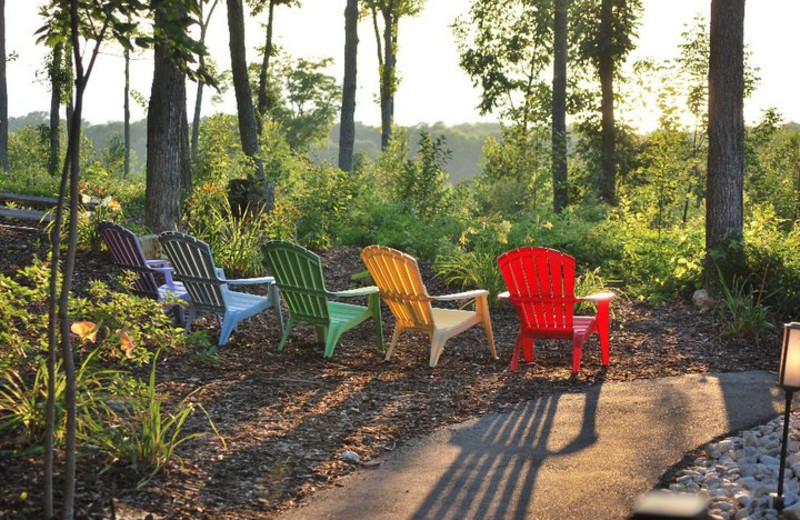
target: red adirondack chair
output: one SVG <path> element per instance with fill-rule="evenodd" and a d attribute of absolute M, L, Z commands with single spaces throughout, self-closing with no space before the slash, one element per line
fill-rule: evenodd
<path fill-rule="evenodd" d="M 521 350 L 526 363 L 533 360 L 534 340 L 543 338 L 562 339 L 573 339 L 573 356 L 572 373 L 579 373 L 582 348 L 589 336 L 596 331 L 600 339 L 602 363 L 606 367 L 609 363 L 609 303 L 615 294 L 609 292 L 599 293 L 584 297 L 576 297 L 574 293 L 575 271 L 575 258 L 558 251 L 540 247 L 524 247 L 504 253 L 497 260 L 506 284 L 509 290 L 499 295 L 499 299 L 508 299 L 516 308 L 520 322 L 520 332 L 512 358 L 511 371 L 517 371 Z M 581 301 L 597 302 L 598 310 L 596 316 L 574 316 L 574 304 Z"/>

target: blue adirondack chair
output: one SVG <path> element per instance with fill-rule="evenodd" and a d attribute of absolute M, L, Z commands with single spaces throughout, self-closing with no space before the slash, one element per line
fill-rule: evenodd
<path fill-rule="evenodd" d="M 178 299 L 189 300 L 188 292 L 182 283 L 174 281 L 172 275 L 173 269 L 166 260 L 147 260 L 141 246 L 139 239 L 133 232 L 126 228 L 110 221 L 100 221 L 97 226 L 97 230 L 108 249 L 115 263 L 125 270 L 133 272 L 137 275 L 133 282 L 133 293 L 144 297 L 162 301 L 166 301 Z M 184 323 L 185 317 L 182 305 L 171 305 L 168 309 L 176 312 L 179 322 Z M 163 276 L 166 283 L 159 285 L 155 277 L 156 272 Z"/>
<path fill-rule="evenodd" d="M 223 269 L 216 267 L 208 244 L 186 234 L 174 231 L 167 231 L 159 234 L 159 240 L 175 271 L 175 277 L 182 281 L 191 296 L 191 302 L 186 327 L 187 333 L 198 313 L 204 312 L 216 314 L 220 320 L 221 330 L 218 345 L 225 345 L 238 323 L 271 307 L 275 310 L 278 319 L 280 332 L 283 333 L 283 320 L 278 289 L 272 277 L 267 277 L 231 280 L 226 279 Z M 228 286 L 268 284 L 268 296 L 260 296 L 231 290 Z"/>

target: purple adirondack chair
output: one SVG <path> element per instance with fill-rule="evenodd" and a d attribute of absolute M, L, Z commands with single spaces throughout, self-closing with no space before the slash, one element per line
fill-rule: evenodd
<path fill-rule="evenodd" d="M 106 245 L 115 263 L 124 269 L 137 274 L 132 292 L 140 296 L 162 301 L 178 299 L 189 301 L 189 296 L 188 292 L 181 282 L 174 281 L 172 275 L 173 269 L 166 260 L 147 260 L 145 256 L 138 238 L 132 231 L 115 223 L 107 221 L 100 221 L 97 226 L 98 232 Z M 171 305 L 167 311 L 174 311 L 179 322 L 185 323 L 185 314 L 182 305 Z M 154 274 L 159 272 L 164 278 L 166 283 L 159 285 Z"/>

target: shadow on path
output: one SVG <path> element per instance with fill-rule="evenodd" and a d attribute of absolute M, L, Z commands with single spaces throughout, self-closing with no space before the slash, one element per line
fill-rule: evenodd
<path fill-rule="evenodd" d="M 461 452 L 412 516 L 413 520 L 434 519 L 451 520 L 486 519 L 491 518 L 515 520 L 524 520 L 528 516 L 539 470 L 553 459 L 586 449 L 597 442 L 596 417 L 603 379 L 586 390 L 581 424 L 575 437 L 564 446 L 554 449 L 549 445 L 561 394 L 544 395 L 528 402 L 520 403 L 505 413 L 487 417 L 478 422 L 474 428 L 457 433 L 449 442 L 462 448 Z"/>

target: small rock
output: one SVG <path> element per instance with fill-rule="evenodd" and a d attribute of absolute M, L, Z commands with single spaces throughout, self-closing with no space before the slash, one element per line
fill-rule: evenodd
<path fill-rule="evenodd" d="M 348 450 L 346 450 L 341 453 L 341 459 L 351 463 L 358 463 L 360 460 L 360 456 L 355 452 Z"/>
<path fill-rule="evenodd" d="M 707 291 L 703 289 L 695 291 L 693 295 L 692 299 L 695 305 L 701 309 L 709 309 L 713 308 L 716 304 L 716 300 L 710 297 Z"/>

